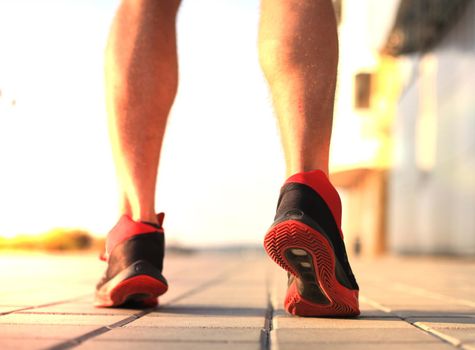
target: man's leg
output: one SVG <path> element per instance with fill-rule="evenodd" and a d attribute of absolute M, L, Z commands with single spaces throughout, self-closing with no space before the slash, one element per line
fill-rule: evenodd
<path fill-rule="evenodd" d="M 159 1 L 155 0 L 123 0 L 117 12 L 110 34 L 106 55 L 106 85 L 109 126 L 121 197 L 121 217 L 118 223 L 108 234 L 104 258 L 109 263 L 104 277 L 97 286 L 96 299 L 96 306 L 117 306 L 129 301 L 145 302 L 146 305 L 156 304 L 156 298 L 167 290 L 167 283 L 161 273 L 164 253 L 164 236 L 162 227 L 163 215 L 156 216 L 154 202 L 158 163 L 168 115 L 176 93 L 178 76 L 177 62 L 175 20 L 180 0 Z"/>
<path fill-rule="evenodd" d="M 178 76 L 177 63 L 175 21 L 179 0 L 124 0 L 119 8 L 112 27 L 106 54 L 106 81 L 110 131 L 113 149 L 121 193 L 121 213 L 128 215 L 135 220 L 156 222 L 154 203 L 158 163 L 164 133 L 168 115 L 176 93 Z"/>
<path fill-rule="evenodd" d="M 270 86 L 279 123 L 286 161 L 288 175 L 304 171 L 319 169 L 328 174 L 328 157 L 331 132 L 338 56 L 337 28 L 331 0 L 262 0 L 259 40 L 260 62 Z"/>
<path fill-rule="evenodd" d="M 260 62 L 270 87 L 279 124 L 286 162 L 288 178 L 282 189 L 275 221 L 265 238 L 265 249 L 274 260 L 291 274 L 285 306 L 290 313 L 310 316 L 333 315 L 358 315 L 358 287 L 348 263 L 341 233 L 341 206 L 338 194 L 328 179 L 328 163 L 338 56 L 337 26 L 331 0 L 262 0 L 259 45 Z"/>

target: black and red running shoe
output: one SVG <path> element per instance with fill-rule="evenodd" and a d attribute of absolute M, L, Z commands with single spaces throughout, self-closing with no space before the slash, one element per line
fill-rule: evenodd
<path fill-rule="evenodd" d="M 281 189 L 275 220 L 265 237 L 264 246 L 267 253 L 277 264 L 289 272 L 289 284 L 284 304 L 286 310 L 293 315 L 306 316 L 356 316 L 360 314 L 358 300 L 359 288 L 348 261 L 341 230 L 341 203 L 339 195 L 323 172 L 317 170 L 294 175 L 289 178 Z"/>
<path fill-rule="evenodd" d="M 124 215 L 107 236 L 105 252 L 100 258 L 108 263 L 107 271 L 96 286 L 95 307 L 115 307 L 130 303 L 136 306 L 152 307 L 158 304 L 158 297 L 166 292 L 168 288 L 167 282 L 162 273 L 164 253 L 164 232 L 162 228 L 164 213 L 157 214 L 158 224 L 134 221 L 128 216 Z"/>

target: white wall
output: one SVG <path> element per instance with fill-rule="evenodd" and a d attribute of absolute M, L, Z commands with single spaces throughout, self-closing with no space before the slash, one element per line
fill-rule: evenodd
<path fill-rule="evenodd" d="M 436 48 L 424 55 L 408 57 L 404 63 L 408 71 L 406 86 L 400 100 L 394 129 L 395 143 L 395 164 L 391 175 L 389 193 L 389 240 L 391 250 L 397 252 L 475 254 L 475 44 L 475 3 L 472 2 L 458 22 L 443 39 Z"/>

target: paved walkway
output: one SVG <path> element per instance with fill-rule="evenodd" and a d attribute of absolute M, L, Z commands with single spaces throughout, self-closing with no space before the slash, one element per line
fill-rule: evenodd
<path fill-rule="evenodd" d="M 151 310 L 111 309 L 98 309 L 91 306 L 93 287 L 105 266 L 92 255 L 79 256 L 17 255 L 0 254 L 0 349 L 181 349 L 320 349 L 451 349 L 455 348 L 475 349 L 475 260 L 420 258 L 387 258 L 369 261 L 353 261 L 354 269 L 360 283 L 362 316 L 357 319 L 303 318 L 287 316 L 281 307 L 286 285 L 285 273 L 277 268 L 263 255 L 255 253 L 204 254 L 199 253 L 187 256 L 173 255 L 167 257 L 165 274 L 171 285 L 169 292 L 161 298 L 161 307 Z"/>

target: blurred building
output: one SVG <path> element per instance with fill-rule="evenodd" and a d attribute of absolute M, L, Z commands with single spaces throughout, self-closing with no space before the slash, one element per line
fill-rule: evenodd
<path fill-rule="evenodd" d="M 475 85 L 475 2 L 470 0 L 395 0 L 389 1 L 367 0 L 344 0 L 338 2 L 340 25 L 340 66 L 332 154 L 332 176 L 337 185 L 344 189 L 345 214 L 344 229 L 350 252 L 360 251 L 363 255 L 376 255 L 384 252 L 411 253 L 475 254 L 475 101 L 472 97 Z"/>

